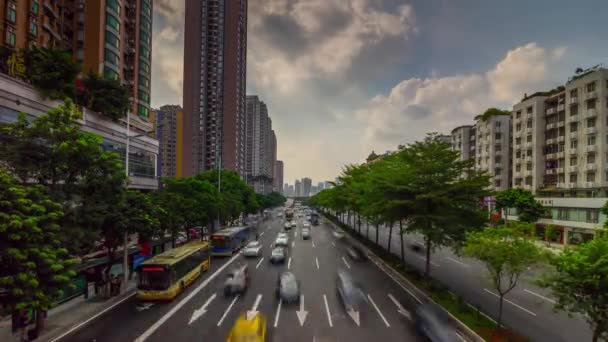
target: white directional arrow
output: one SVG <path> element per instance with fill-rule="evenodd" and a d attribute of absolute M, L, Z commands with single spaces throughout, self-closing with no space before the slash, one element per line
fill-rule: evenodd
<path fill-rule="evenodd" d="M 198 309 L 194 311 L 188 324 L 190 325 L 207 312 L 207 308 L 210 303 L 215 299 L 216 295 L 215 293 L 210 297 L 209 297 L 205 303 Z"/>
<path fill-rule="evenodd" d="M 357 311 L 353 309 L 348 309 L 350 310 L 347 310 L 348 315 L 350 316 L 357 325 L 358 326 L 360 326 L 360 315 L 359 311 Z"/>
<path fill-rule="evenodd" d="M 411 320 L 411 315 L 409 311 L 403 308 L 403 307 L 399 302 L 392 294 L 388 294 L 388 296 L 391 300 L 396 305 L 398 309 L 398 313 L 402 315 L 408 319 Z"/>
<path fill-rule="evenodd" d="M 247 311 L 247 320 L 250 320 L 254 318 L 258 313 L 257 309 L 262 298 L 262 294 L 258 294 L 255 301 L 253 306 L 252 309 Z"/>
<path fill-rule="evenodd" d="M 142 304 L 137 306 L 136 309 L 139 312 L 144 311 L 148 309 L 154 305 L 154 303 L 144 303 Z"/>
<path fill-rule="evenodd" d="M 304 296 L 302 293 L 300 296 L 300 310 L 296 312 L 300 324 L 302 327 L 305 321 L 308 313 L 308 311 L 304 310 Z"/>

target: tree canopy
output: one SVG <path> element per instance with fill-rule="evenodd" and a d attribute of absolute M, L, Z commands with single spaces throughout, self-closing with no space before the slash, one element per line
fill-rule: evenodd
<path fill-rule="evenodd" d="M 514 208 L 517 210 L 518 217 L 518 221 L 522 222 L 533 223 L 542 217 L 545 212 L 545 209 L 542 204 L 535 200 L 534 196 L 531 191 L 519 188 L 512 188 L 497 193 L 496 198 L 496 209 L 504 209 L 507 216 L 509 209 Z"/>

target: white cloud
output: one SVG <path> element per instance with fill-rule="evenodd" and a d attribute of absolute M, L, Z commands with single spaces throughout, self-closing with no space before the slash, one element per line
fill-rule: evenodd
<path fill-rule="evenodd" d="M 176 41 L 180 34 L 180 32 L 174 28 L 170 26 L 165 26 L 167 27 L 163 28 L 159 34 L 160 39 L 161 39 L 165 40 L 169 42 L 173 42 Z"/>
<path fill-rule="evenodd" d="M 382 151 L 386 149 L 394 149 L 399 143 L 410 142 L 423 137 L 425 133 L 435 131 L 447 133 L 453 128 L 461 124 L 472 123 L 474 116 L 489 107 L 511 108 L 525 92 L 539 91 L 555 85 L 555 80 L 548 74 L 548 70 L 555 70 L 565 52 L 564 48 L 548 50 L 531 43 L 512 50 L 491 70 L 484 73 L 443 77 L 434 76 L 426 79 L 408 79 L 401 82 L 392 89 L 389 94 L 376 96 L 363 108 L 357 112 L 357 116 L 365 126 L 364 145 L 368 150 L 375 149 Z"/>

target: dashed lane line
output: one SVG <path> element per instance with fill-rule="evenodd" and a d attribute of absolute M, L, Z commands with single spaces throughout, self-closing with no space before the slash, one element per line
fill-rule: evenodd
<path fill-rule="evenodd" d="M 277 311 L 275 317 L 274 323 L 274 327 L 275 329 L 278 325 L 279 317 L 282 305 L 282 299 L 280 299 L 278 304 Z"/>
<path fill-rule="evenodd" d="M 446 258 L 446 259 L 453 262 L 458 264 L 464 267 L 469 268 L 470 268 L 470 265 L 467 264 L 456 259 L 449 257 Z"/>
<path fill-rule="evenodd" d="M 504 301 L 526 312 L 531 315 L 536 316 L 537 316 L 535 313 L 513 302 L 507 299 L 504 299 Z M 484 288 L 484 291 L 496 297 L 500 298 L 500 296 L 489 290 Z"/>
<path fill-rule="evenodd" d="M 348 268 L 350 269 L 351 268 L 350 266 L 344 257 L 342 257 L 342 260 L 347 267 Z"/>
<path fill-rule="evenodd" d="M 239 295 L 236 295 L 233 299 L 229 306 L 227 308 L 222 316 L 218 322 L 217 325 L 219 327 L 227 316 L 230 311 L 239 297 Z"/>
<path fill-rule="evenodd" d="M 524 292 L 526 292 L 537 297 L 549 302 L 553 304 L 556 304 L 556 301 L 552 299 L 536 293 L 530 290 L 526 289 L 524 289 Z"/>
<path fill-rule="evenodd" d="M 367 296 L 370 302 L 376 310 L 383 321 L 387 327 L 390 327 L 390 325 L 388 321 L 387 321 L 385 317 L 382 313 L 379 308 L 373 300 L 370 294 L 367 295 Z"/>
<path fill-rule="evenodd" d="M 319 270 L 319 263 L 318 258 L 315 258 L 316 264 L 317 269 Z"/>
<path fill-rule="evenodd" d="M 259 267 L 264 259 L 264 257 L 262 257 L 256 265 L 255 269 L 256 267 L 256 269 L 259 268 Z"/>
<path fill-rule="evenodd" d="M 328 322 L 329 326 L 332 327 L 333 327 L 332 319 L 331 318 L 331 314 L 329 308 L 328 302 L 325 294 L 323 294 L 324 301 L 325 305 Z"/>

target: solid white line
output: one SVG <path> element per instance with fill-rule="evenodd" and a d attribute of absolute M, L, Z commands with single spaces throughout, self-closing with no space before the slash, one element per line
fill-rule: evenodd
<path fill-rule="evenodd" d="M 203 281 L 199 286 L 194 289 L 184 298 L 168 312 L 163 316 L 134 341 L 136 342 L 143 342 L 149 337 L 163 324 L 180 309 L 189 301 L 195 296 L 204 288 L 220 273 L 236 260 L 240 255 L 236 254 L 230 259 L 215 272 Z"/>
<path fill-rule="evenodd" d="M 262 257 L 256 265 L 255 269 L 256 268 L 257 269 L 261 264 L 264 259 L 264 257 Z"/>
<path fill-rule="evenodd" d="M 260 232 L 259 237 L 260 237 L 264 235 L 265 231 L 261 233 Z"/>
<path fill-rule="evenodd" d="M 420 256 L 416 256 L 420 259 L 425 262 L 426 262 L 426 257 Z M 432 261 L 429 263 L 434 266 L 439 267 L 440 265 Z"/>
<path fill-rule="evenodd" d="M 240 295 L 236 295 L 230 304 L 225 311 L 221 318 L 218 322 L 217 324 L 218 328 L 222 323 L 233 306 L 238 299 Z"/>
<path fill-rule="evenodd" d="M 527 289 L 524 289 L 524 292 L 526 292 L 532 295 L 536 296 L 549 302 L 553 304 L 556 304 L 556 301 L 552 299 L 541 295 Z"/>
<path fill-rule="evenodd" d="M 330 327 L 333 327 L 333 325 L 329 308 L 328 302 L 325 293 L 323 296 L 326 310 L 328 321 Z"/>
<path fill-rule="evenodd" d="M 291 261 L 292 260 L 291 257 L 288 259 L 288 269 L 290 269 Z"/>
<path fill-rule="evenodd" d="M 279 318 L 280 313 L 282 304 L 282 299 L 280 299 L 279 302 L 276 315 L 275 314 L 274 327 L 276 328 L 278 324 Z"/>
<path fill-rule="evenodd" d="M 387 327 L 390 327 L 390 325 L 382 313 L 379 308 L 373 300 L 369 293 L 367 296 L 370 301 L 382 319 Z"/>
<path fill-rule="evenodd" d="M 536 316 L 536 314 L 521 306 L 507 299 L 504 299 L 505 302 L 509 303 L 518 308 L 534 316 Z M 487 289 L 484 288 L 484 291 L 489 293 L 499 298 L 500 298 L 500 296 Z"/>
<path fill-rule="evenodd" d="M 350 266 L 344 257 L 342 257 L 342 259 L 346 266 L 350 269 L 351 267 Z"/>
<path fill-rule="evenodd" d="M 316 264 L 317 269 L 319 269 L 319 265 L 318 258 L 315 258 Z"/>
<path fill-rule="evenodd" d="M 469 268 L 471 266 L 458 260 L 450 257 L 446 257 L 448 258 L 446 259 L 461 265 L 462 266 Z"/>
<path fill-rule="evenodd" d="M 251 310 L 252 311 L 257 311 L 257 309 L 262 298 L 262 294 L 258 294 L 255 301 L 253 306 Z"/>
<path fill-rule="evenodd" d="M 477 311 L 491 321 L 495 323 L 497 323 L 494 319 L 486 314 L 485 313 L 469 303 L 466 303 L 467 305 L 476 311 Z"/>
<path fill-rule="evenodd" d="M 422 301 L 409 289 L 402 284 L 400 280 L 397 279 L 391 274 L 382 267 L 375 262 L 373 263 L 384 273 L 388 276 L 398 285 L 411 296 L 419 303 L 422 304 Z"/>
<path fill-rule="evenodd" d="M 292 248 L 295 247 L 295 241 L 293 241 L 292 244 Z"/>
<path fill-rule="evenodd" d="M 128 295 L 124 298 L 107 308 L 86 320 L 73 327 L 61 335 L 50 341 L 50 342 L 54 342 L 59 340 L 70 334 L 76 330 L 87 324 L 93 320 L 107 312 L 128 299 L 132 297 L 137 293 L 135 292 L 133 293 Z"/>

